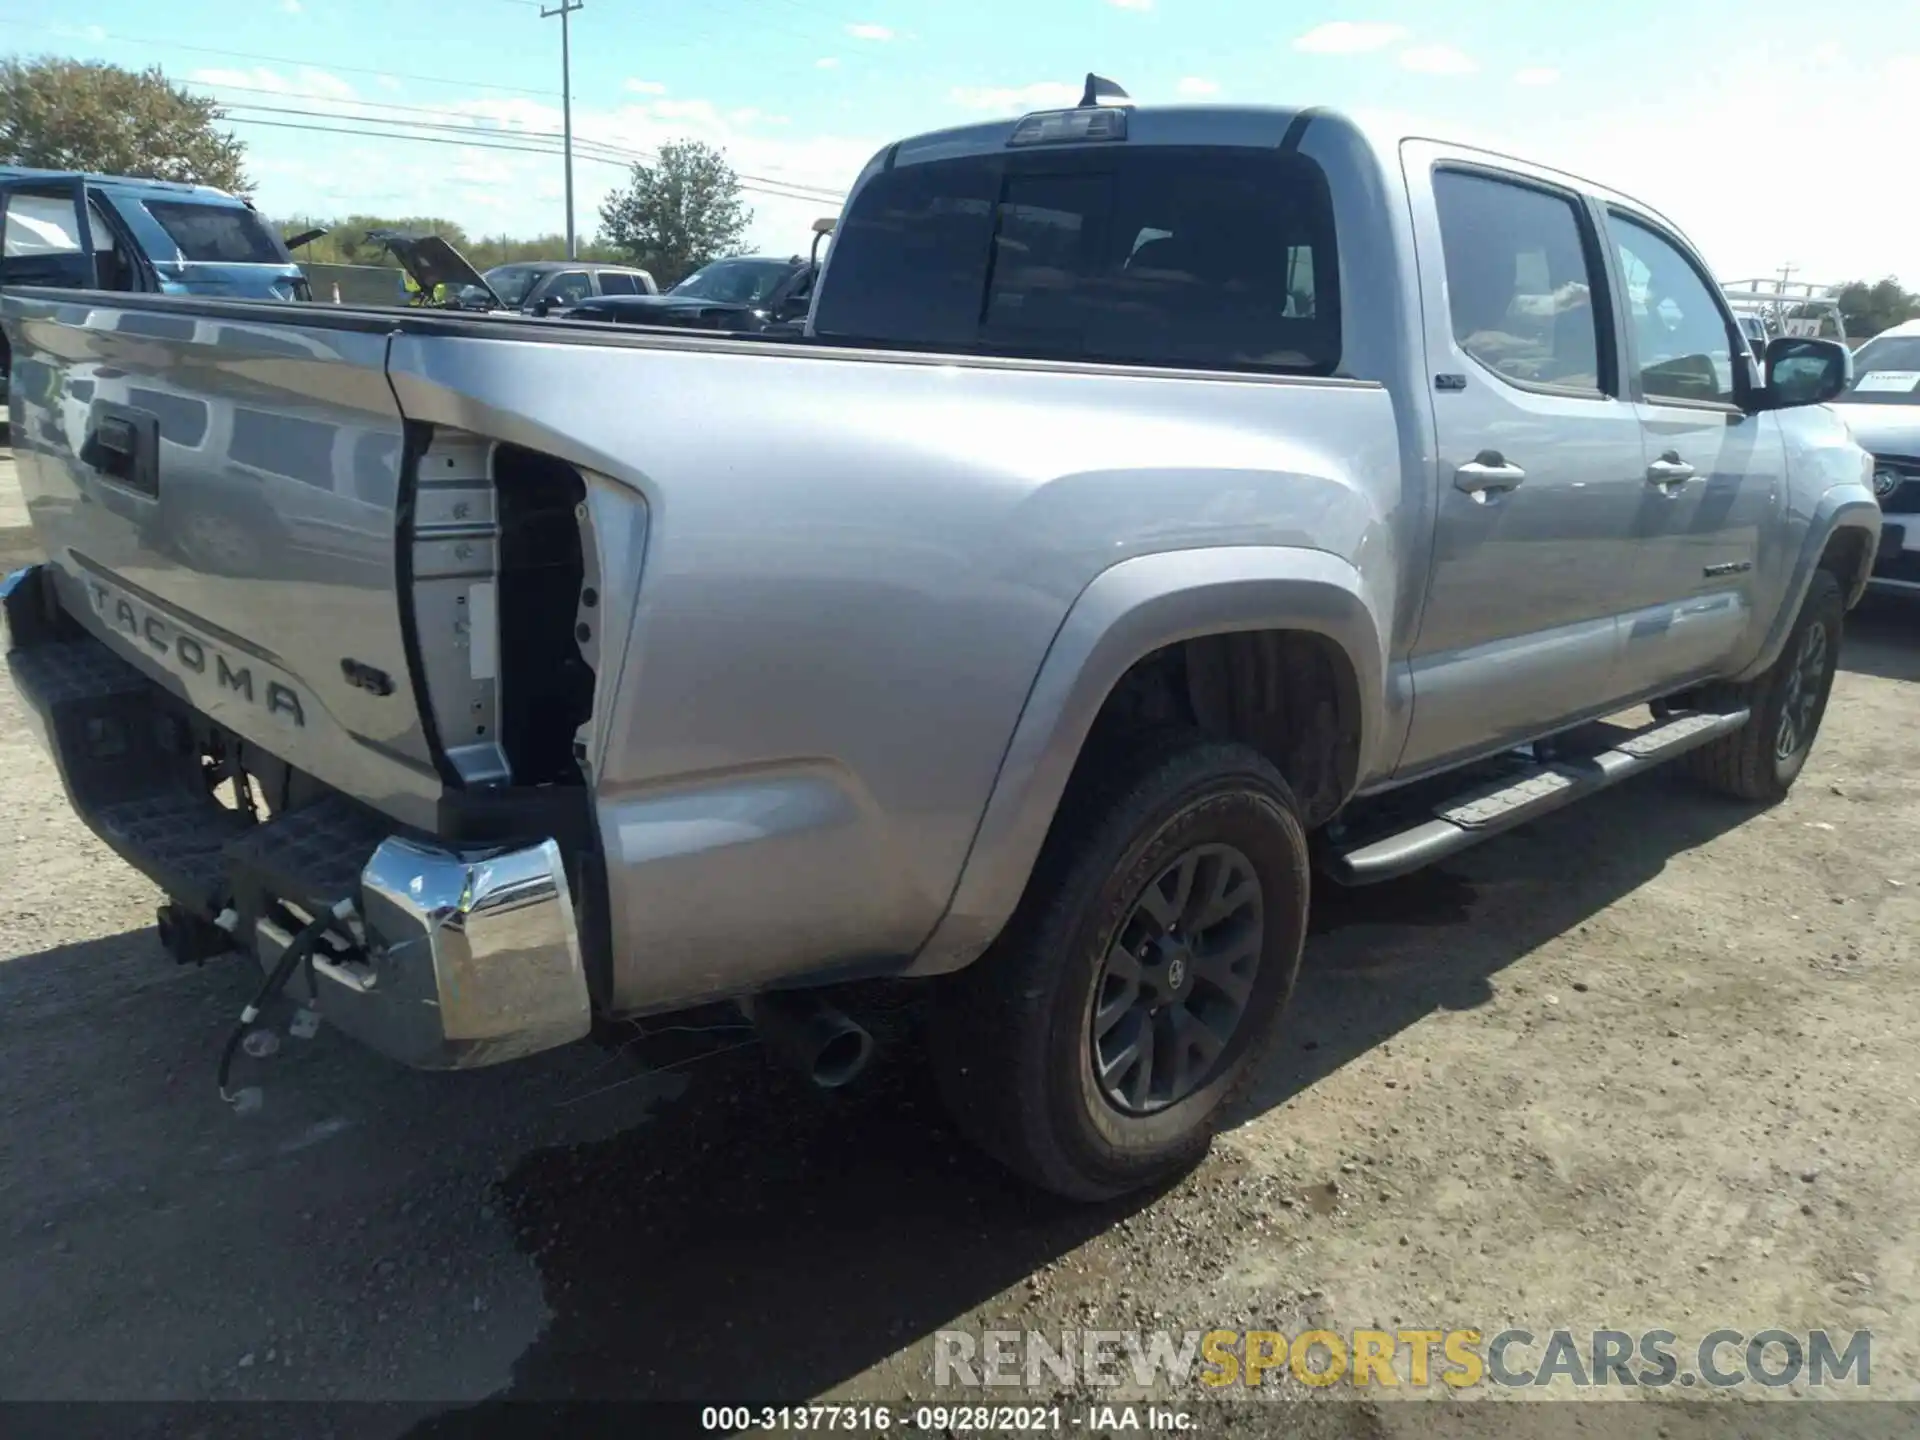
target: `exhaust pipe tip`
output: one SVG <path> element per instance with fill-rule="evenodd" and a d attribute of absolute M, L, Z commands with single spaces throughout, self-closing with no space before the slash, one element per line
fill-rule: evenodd
<path fill-rule="evenodd" d="M 741 1001 L 740 1008 L 757 1029 L 770 1052 L 824 1090 L 836 1090 L 854 1082 L 867 1067 L 875 1045 L 869 1032 L 837 1007 L 809 991 L 766 992 Z"/>
<path fill-rule="evenodd" d="M 823 1089 L 838 1089 L 854 1081 L 865 1070 L 874 1046 L 871 1036 L 865 1029 L 843 1016 L 847 1028 L 820 1049 L 809 1072 L 810 1077 L 815 1085 Z"/>

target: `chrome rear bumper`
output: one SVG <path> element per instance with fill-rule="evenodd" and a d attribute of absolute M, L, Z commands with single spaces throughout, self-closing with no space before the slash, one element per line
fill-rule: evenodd
<path fill-rule="evenodd" d="M 559 847 L 551 839 L 525 848 L 458 853 L 396 836 L 381 842 L 360 873 L 360 903 L 367 943 L 350 958 L 320 950 L 312 966 L 322 1015 L 356 1039 L 411 1067 L 431 1069 L 473 1068 L 516 1059 L 584 1037 L 590 1028 L 591 1008 L 577 925 Z M 269 918 L 256 922 L 256 954 L 270 968 L 291 938 Z"/>

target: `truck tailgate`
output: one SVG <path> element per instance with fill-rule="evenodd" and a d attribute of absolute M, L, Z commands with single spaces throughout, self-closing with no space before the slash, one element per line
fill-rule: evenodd
<path fill-rule="evenodd" d="M 415 692 L 400 587 L 409 565 L 402 539 L 408 525 L 405 426 L 384 369 L 391 321 L 313 306 L 287 309 L 288 319 L 221 316 L 222 307 L 128 308 L 42 293 L 11 292 L 4 305 L 14 349 L 13 436 L 24 499 L 53 569 L 62 605 L 123 657 L 213 719 L 283 760 L 410 823 L 428 823 L 441 788 Z"/>

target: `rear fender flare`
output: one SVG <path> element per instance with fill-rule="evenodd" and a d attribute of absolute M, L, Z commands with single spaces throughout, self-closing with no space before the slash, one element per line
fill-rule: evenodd
<path fill-rule="evenodd" d="M 1164 552 L 1120 562 L 1096 577 L 1070 608 L 1041 665 L 1014 731 L 947 912 L 914 961 L 910 974 L 938 974 L 964 967 L 983 951 L 1008 920 L 1022 895 L 1081 750 L 1099 712 L 1114 687 L 1136 662 L 1167 645 L 1209 634 L 1282 628 L 1320 634 L 1340 648 L 1353 668 L 1359 695 L 1359 774 L 1369 773 L 1372 747 L 1379 743 L 1385 654 L 1380 628 L 1356 567 L 1329 552 L 1281 547 L 1224 547 Z"/>

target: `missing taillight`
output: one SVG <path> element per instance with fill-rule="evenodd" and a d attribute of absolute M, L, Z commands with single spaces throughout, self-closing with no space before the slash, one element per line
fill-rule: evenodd
<path fill-rule="evenodd" d="M 593 626 L 586 618 L 598 603 L 584 531 L 586 486 L 579 470 L 562 460 L 517 446 L 499 445 L 493 453 L 493 474 L 499 514 L 500 554 L 497 620 L 500 664 L 500 735 L 515 785 L 581 784 L 585 779 L 575 745 L 576 734 L 591 716 L 595 679 Z"/>

